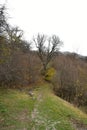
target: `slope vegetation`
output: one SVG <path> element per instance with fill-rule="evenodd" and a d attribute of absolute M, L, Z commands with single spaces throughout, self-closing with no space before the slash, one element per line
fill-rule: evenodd
<path fill-rule="evenodd" d="M 1 89 L 0 90 L 0 130 L 87 130 L 87 115 L 76 108 L 72 105 L 65 101 L 54 95 L 51 89 L 51 86 L 47 85 L 42 85 L 33 90 L 33 93 L 30 97 L 29 90 L 30 89 L 25 89 L 21 91 L 19 90 L 7 89 L 9 90 Z"/>

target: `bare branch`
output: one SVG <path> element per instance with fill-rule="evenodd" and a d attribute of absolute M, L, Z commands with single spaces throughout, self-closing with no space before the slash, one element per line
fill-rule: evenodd
<path fill-rule="evenodd" d="M 56 51 L 58 51 L 60 47 L 62 42 L 60 40 L 58 36 L 54 35 L 52 37 L 48 37 L 48 39 L 46 35 L 42 35 L 38 34 L 36 38 L 33 38 L 34 44 L 35 42 L 36 47 L 38 50 L 38 55 L 43 65 L 44 70 L 46 70 L 49 63 L 52 59 L 54 56 Z M 49 46 L 46 45 L 47 43 L 48 45 Z"/>

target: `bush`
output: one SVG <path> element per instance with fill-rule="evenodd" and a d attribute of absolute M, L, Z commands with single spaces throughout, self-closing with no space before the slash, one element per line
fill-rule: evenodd
<path fill-rule="evenodd" d="M 45 80 L 48 81 L 52 81 L 56 73 L 56 70 L 55 69 L 51 67 L 52 68 L 48 68 L 46 71 L 45 76 Z"/>

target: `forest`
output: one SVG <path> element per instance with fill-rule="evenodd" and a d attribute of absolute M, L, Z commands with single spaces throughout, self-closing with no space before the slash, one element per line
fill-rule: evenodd
<path fill-rule="evenodd" d="M 59 38 L 59 37 L 55 35 L 51 36 L 47 36 L 44 34 L 37 34 L 37 36 L 33 37 L 30 42 L 27 41 L 23 39 L 23 31 L 18 27 L 13 27 L 7 23 L 6 9 L 5 6 L 1 6 L 0 9 L 0 86 L 2 86 L 6 88 L 8 87 L 15 88 L 15 87 L 21 89 L 32 84 L 37 84 L 43 82 L 48 82 L 52 84 L 53 88 L 55 94 L 64 99 L 74 104 L 79 107 L 80 106 L 87 106 L 87 57 L 85 56 L 80 55 L 76 53 L 64 52 L 60 52 L 59 50 L 63 43 Z M 33 51 L 32 43 L 34 43 L 37 49 Z"/>
<path fill-rule="evenodd" d="M 8 22 L 8 17 L 7 13 L 6 6 L 0 4 L 0 130 L 59 130 L 87 130 L 87 56 L 83 56 L 77 53 L 73 52 L 74 53 L 68 52 L 61 52 L 60 49 L 64 44 L 62 40 L 56 34 L 49 36 L 45 34 L 41 34 L 39 33 L 35 36 L 29 41 L 25 40 L 23 37 L 24 33 L 22 29 L 17 26 L 11 26 Z"/>

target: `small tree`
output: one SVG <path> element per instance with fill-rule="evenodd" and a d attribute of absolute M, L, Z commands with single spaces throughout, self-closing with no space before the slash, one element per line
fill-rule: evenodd
<path fill-rule="evenodd" d="M 53 35 L 50 37 L 48 37 L 45 35 L 38 34 L 36 38 L 34 36 L 33 40 L 35 44 L 37 49 L 38 49 L 38 55 L 43 65 L 43 69 L 45 73 L 46 70 L 48 65 L 52 59 L 55 55 L 55 52 L 58 52 L 60 48 L 60 47 L 62 44 L 62 43 L 59 38 L 58 36 L 54 35 Z"/>

